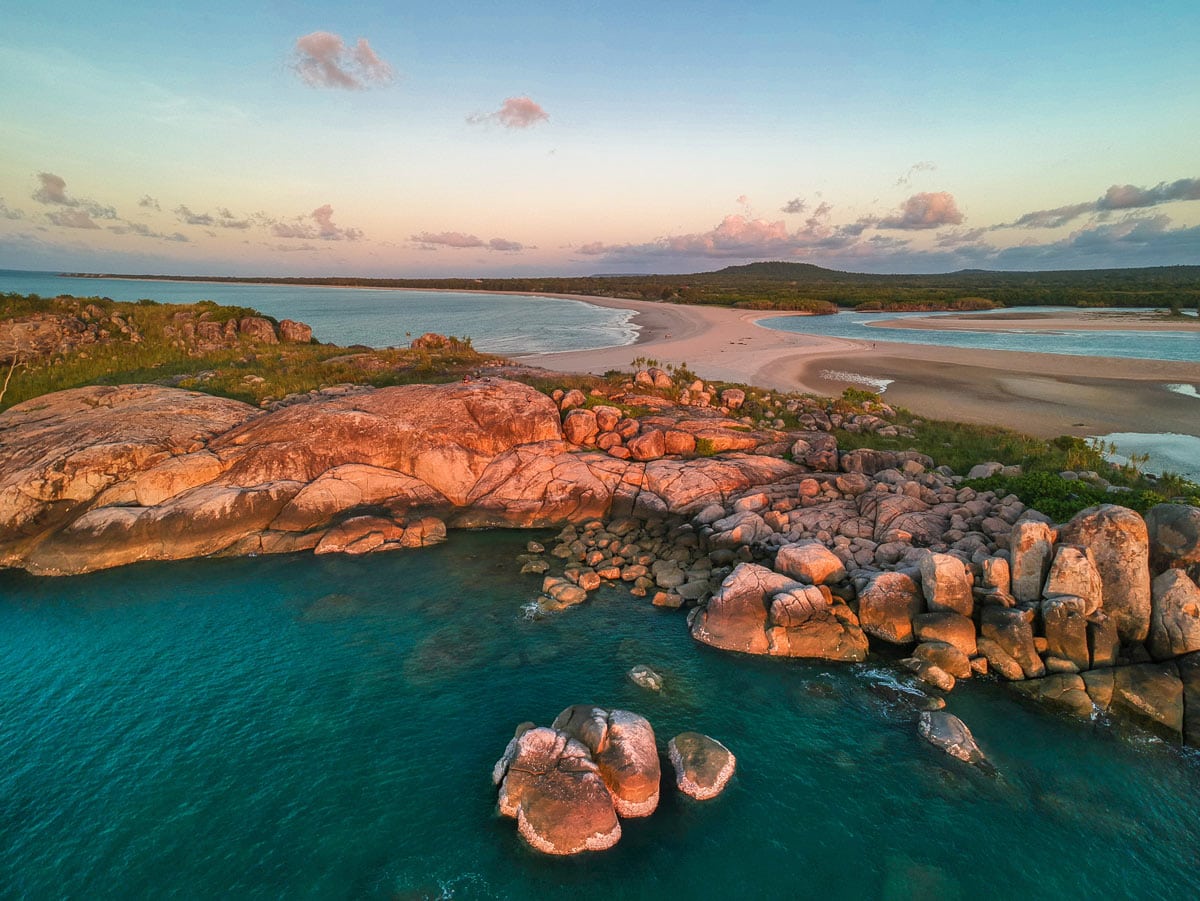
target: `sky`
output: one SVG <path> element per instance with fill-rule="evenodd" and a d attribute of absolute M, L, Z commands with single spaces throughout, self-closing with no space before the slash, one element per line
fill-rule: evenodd
<path fill-rule="evenodd" d="M 225 2 L 0 0 L 0 268 L 169 274 L 421 277 L 685 273 L 759 260 L 790 260 L 861 272 L 938 272 L 969 268 L 1040 270 L 1200 264 L 1200 7 L 1194 0 L 1124 2 L 703 2 L 374 2 Z"/>

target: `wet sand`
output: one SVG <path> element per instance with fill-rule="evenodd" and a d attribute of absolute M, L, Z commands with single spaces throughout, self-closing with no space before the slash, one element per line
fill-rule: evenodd
<path fill-rule="evenodd" d="M 890 381 L 885 396 L 889 401 L 931 418 L 1000 425 L 1045 437 L 1069 434 L 1084 436 L 1123 432 L 1171 432 L 1200 436 L 1200 399 L 1168 390 L 1167 383 L 1200 386 L 1200 363 L 1103 358 L 951 348 L 879 341 L 874 349 L 865 342 L 771 330 L 754 323 L 775 314 L 718 307 L 689 306 L 606 298 L 574 298 L 609 307 L 634 310 L 641 333 L 637 344 L 622 347 L 526 356 L 524 362 L 556 370 L 602 374 L 609 370 L 629 370 L 636 356 L 688 366 L 704 378 L 748 383 L 774 389 L 836 396 L 846 387 L 863 387 L 863 383 L 822 377 L 831 371 Z"/>

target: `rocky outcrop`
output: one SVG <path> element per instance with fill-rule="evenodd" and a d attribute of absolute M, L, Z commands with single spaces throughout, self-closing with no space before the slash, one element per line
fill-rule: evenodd
<path fill-rule="evenodd" d="M 492 772 L 493 783 L 499 787 L 498 809 L 501 815 L 517 819 L 519 835 L 532 847 L 547 854 L 564 855 L 610 848 L 621 838 L 620 818 L 651 816 L 658 805 L 661 779 L 659 755 L 653 730 L 647 719 L 629 711 L 574 704 L 561 712 L 550 728 L 521 723 Z M 723 789 L 733 773 L 735 760 L 725 747 L 711 738 L 690 732 L 673 738 L 668 747 L 680 790 L 698 798 L 712 798 Z"/>
<path fill-rule="evenodd" d="M 676 784 L 680 791 L 696 800 L 706 800 L 716 797 L 724 790 L 736 770 L 736 758 L 723 744 L 705 735 L 694 732 L 685 732 L 672 738 L 668 744 L 668 755 L 675 772 Z"/>
<path fill-rule="evenodd" d="M 467 384 L 405 386 L 325 395 L 264 414 L 248 405 L 187 391 L 148 385 L 78 389 L 40 397 L 0 413 L 0 563 L 47 575 L 83 572 L 146 559 L 175 559 L 199 555 L 291 552 L 316 548 L 359 553 L 440 541 L 441 528 L 428 522 L 432 516 L 451 526 L 523 526 L 556 524 L 607 515 L 690 514 L 746 488 L 796 472 L 796 465 L 770 456 L 740 455 L 693 460 L 621 461 L 603 453 L 573 453 L 564 441 L 559 409 L 550 398 L 520 383 L 480 378 Z"/>

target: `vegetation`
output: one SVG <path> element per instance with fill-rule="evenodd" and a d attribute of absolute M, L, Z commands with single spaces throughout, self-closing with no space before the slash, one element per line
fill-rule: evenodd
<path fill-rule="evenodd" d="M 447 347 L 350 351 L 339 346 L 316 344 L 265 344 L 242 335 L 230 346 L 205 351 L 171 336 L 168 331 L 181 315 L 220 323 L 262 314 L 248 307 L 223 307 L 209 301 L 188 305 L 165 305 L 152 302 L 122 303 L 103 298 L 66 298 L 44 299 L 34 296 L 0 295 L 0 320 L 40 313 L 75 317 L 91 306 L 109 320 L 115 315 L 141 338 L 136 341 L 116 330 L 100 343 L 81 345 L 76 352 L 37 356 L 0 353 L 7 380 L 0 401 L 0 410 L 48 392 L 87 385 L 153 383 L 184 387 L 259 405 L 291 394 L 345 383 L 369 384 L 379 387 L 404 383 L 454 381 L 494 359 L 473 350 L 468 339 L 456 339 Z"/>
<path fill-rule="evenodd" d="M 665 302 L 738 306 L 745 308 L 819 313 L 844 308 L 882 311 L 980 309 L 995 306 L 1035 305 L 1200 308 L 1200 265 L 1128 269 L 1036 272 L 1007 272 L 972 270 L 926 275 L 883 275 L 842 272 L 804 263 L 766 262 L 729 267 L 712 272 L 677 275 L 602 275 L 563 278 L 449 279 L 298 278 L 232 278 L 151 276 L 156 279 L 399 288 L 534 292 L 606 296 Z"/>

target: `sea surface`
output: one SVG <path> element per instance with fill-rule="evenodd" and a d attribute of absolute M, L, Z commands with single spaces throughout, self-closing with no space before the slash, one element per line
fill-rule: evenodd
<path fill-rule="evenodd" d="M 147 298 L 165 303 L 192 303 L 207 299 L 223 304 L 252 307 L 277 319 L 291 318 L 311 325 L 318 341 L 348 346 L 358 344 L 374 347 L 407 346 L 413 338 L 428 332 L 471 338 L 475 348 L 488 353 L 511 354 L 593 349 L 634 343 L 637 333 L 632 311 L 603 308 L 580 301 L 524 295 L 429 291 L 60 277 L 53 273 L 0 270 L 0 292 L 43 295 L 101 296 L 124 302 Z"/>
<path fill-rule="evenodd" d="M 146 564 L 80 577 L 47 580 L 0 572 L 0 898 L 693 898 L 1193 898 L 1200 894 L 1200 760 L 1192 753 L 1103 723 L 1072 720 L 1025 705 L 1000 684 L 963 683 L 948 700 L 1000 771 L 995 779 L 944 756 L 916 736 L 916 713 L 881 696 L 901 678 L 887 661 L 851 666 L 752 658 L 696 645 L 680 612 L 660 610 L 615 588 L 557 616 L 530 620 L 522 609 L 539 589 L 538 577 L 518 576 L 515 558 L 533 532 L 456 533 L 441 547 L 356 558 L 308 555 Z M 681 730 L 700 730 L 726 743 L 738 757 L 738 772 L 722 797 L 704 803 L 682 798 L 666 783 L 660 808 L 650 819 L 624 821 L 624 837 L 613 850 L 569 859 L 546 858 L 524 847 L 513 821 L 497 817 L 490 769 L 521 720 L 547 724 L 561 709 L 582 701 L 631 709 L 651 719 L 661 746 Z M 662 694 L 640 690 L 625 675 L 634 664 L 648 664 L 665 676 Z"/>

